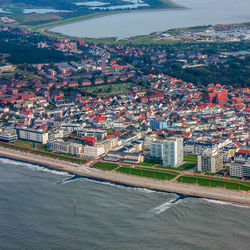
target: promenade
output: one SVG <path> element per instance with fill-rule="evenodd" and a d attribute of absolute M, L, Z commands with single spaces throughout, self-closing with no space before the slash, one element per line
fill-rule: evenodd
<path fill-rule="evenodd" d="M 191 185 L 179 183 L 174 183 L 170 181 L 165 181 L 123 174 L 115 172 L 109 172 L 89 167 L 91 166 L 91 162 L 81 165 L 73 163 L 55 159 L 36 155 L 19 151 L 4 148 L 0 147 L 0 157 L 6 157 L 11 159 L 18 160 L 41 165 L 54 169 L 67 172 L 81 176 L 103 180 L 112 182 L 120 184 L 151 189 L 161 191 L 171 192 L 204 198 L 207 198 L 230 202 L 237 204 L 250 206 L 250 192 L 242 191 L 236 191 L 219 188 L 213 188 L 203 187 L 196 185 Z"/>

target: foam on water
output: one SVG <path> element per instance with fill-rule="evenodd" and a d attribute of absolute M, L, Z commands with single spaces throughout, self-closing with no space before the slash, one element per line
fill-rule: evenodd
<path fill-rule="evenodd" d="M 60 185 L 61 185 L 69 183 L 74 181 L 78 179 L 79 178 L 75 175 L 72 175 L 72 176 L 64 180 L 60 181 L 55 184 Z"/>
<path fill-rule="evenodd" d="M 181 197 L 176 198 L 178 199 L 173 199 L 169 201 L 163 203 L 156 207 L 151 210 L 151 212 L 157 215 L 163 212 L 165 212 L 165 211 L 183 201 L 184 200 L 179 198 Z"/>
<path fill-rule="evenodd" d="M 45 172 L 54 174 L 58 175 L 69 176 L 67 177 L 74 176 L 67 172 L 55 170 L 44 167 L 38 165 L 26 163 L 4 158 L 0 158 L 0 162 L 7 164 L 9 164 L 13 165 L 26 167 L 33 171 Z"/>
<path fill-rule="evenodd" d="M 221 205 L 228 205 L 233 206 L 246 208 L 250 208 L 249 206 L 240 205 L 228 202 L 224 202 L 219 200 L 207 199 L 203 199 L 206 201 L 210 203 L 215 203 Z"/>

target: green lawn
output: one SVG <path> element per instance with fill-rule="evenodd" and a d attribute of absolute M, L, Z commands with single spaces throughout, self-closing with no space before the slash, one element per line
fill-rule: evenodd
<path fill-rule="evenodd" d="M 188 162 L 183 164 L 179 167 L 175 169 L 182 170 L 187 170 L 192 168 L 196 166 L 197 164 L 193 162 Z"/>
<path fill-rule="evenodd" d="M 164 170 L 162 169 L 147 168 L 141 167 L 133 167 L 136 169 L 149 170 L 159 172 L 168 173 L 177 175 L 180 173 L 177 172 Z"/>
<path fill-rule="evenodd" d="M 0 143 L 0 147 L 1 146 L 12 149 L 21 151 L 28 152 L 39 155 L 63 160 L 71 162 L 80 164 L 82 163 L 86 163 L 86 161 L 84 160 L 79 159 L 65 156 L 63 155 L 59 155 L 43 151 L 39 151 L 26 148 L 24 148 L 20 146 L 9 144 Z"/>
<path fill-rule="evenodd" d="M 79 159 L 75 158 L 71 158 L 66 156 L 54 154 L 48 152 L 44 152 L 40 151 L 32 150 L 31 153 L 39 155 L 44 156 L 50 157 L 63 160 L 71 162 L 80 164 L 82 163 L 86 163 L 86 161 L 84 160 Z"/>
<path fill-rule="evenodd" d="M 244 182 L 234 181 L 216 178 L 210 177 L 212 178 L 206 177 L 202 177 L 189 175 L 185 175 L 180 177 L 177 179 L 179 183 L 180 182 L 192 184 L 198 184 L 202 186 L 213 187 L 222 187 L 227 189 L 240 190 L 249 191 L 250 189 L 250 183 L 248 182 Z"/>
<path fill-rule="evenodd" d="M 92 166 L 99 168 L 103 170 L 106 170 L 111 171 L 118 167 L 118 165 L 116 164 L 106 163 L 98 162 L 96 163 Z"/>
<path fill-rule="evenodd" d="M 137 165 L 146 166 L 152 166 L 156 165 L 156 163 L 146 162 L 142 162 Z"/>
<path fill-rule="evenodd" d="M 168 169 L 175 170 L 175 169 L 178 170 L 178 168 L 171 167 L 160 165 L 156 165 L 153 167 L 158 168 Z"/>
<path fill-rule="evenodd" d="M 21 139 L 17 140 L 14 144 L 18 146 L 25 147 L 32 149 L 44 150 L 45 149 L 46 151 L 46 145 L 44 145 L 40 143 L 35 143 L 30 141 L 20 140 Z"/>
<path fill-rule="evenodd" d="M 2 143 L 0 143 L 0 146 L 12 149 L 17 150 L 28 152 L 32 150 L 24 148 L 23 148 L 13 145 L 6 144 Z"/>
<path fill-rule="evenodd" d="M 187 155 L 185 156 L 184 157 L 184 161 L 197 162 L 197 155 Z"/>
<path fill-rule="evenodd" d="M 140 176 L 145 177 L 158 179 L 163 180 L 170 180 L 177 176 L 179 174 L 175 173 L 177 174 L 170 172 L 156 170 L 152 170 L 144 168 L 133 168 L 125 167 L 121 167 L 116 170 L 117 171 L 123 173 L 129 174 L 132 175 Z"/>

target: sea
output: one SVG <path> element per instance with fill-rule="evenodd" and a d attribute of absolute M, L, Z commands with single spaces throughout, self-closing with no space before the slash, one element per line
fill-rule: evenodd
<path fill-rule="evenodd" d="M 51 170 L 41 166 L 0 158 L 0 249 L 58 249 L 62 250 L 81 249 L 88 250 L 97 249 L 156 250 L 174 249 L 197 250 L 221 249 L 230 250 L 249 250 L 250 228 L 250 208 L 212 200 L 197 198 L 164 192 L 159 192 L 141 188 L 136 188 L 75 176 L 66 172 Z"/>
<path fill-rule="evenodd" d="M 139 12 L 125 12 L 113 15 L 100 17 L 78 22 L 57 26 L 50 29 L 50 31 L 56 32 L 75 37 L 88 37 L 92 38 L 115 37 L 118 39 L 124 39 L 140 35 L 146 35 L 153 32 L 162 31 L 173 28 L 220 24 L 241 23 L 250 21 L 250 0 L 174 0 L 175 2 L 188 8 L 185 9 L 177 9 L 159 10 Z"/>

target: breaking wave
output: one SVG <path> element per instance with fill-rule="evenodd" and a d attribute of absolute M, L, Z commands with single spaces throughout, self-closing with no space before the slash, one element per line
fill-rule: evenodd
<path fill-rule="evenodd" d="M 73 176 L 67 172 L 56 170 L 51 169 L 41 166 L 33 164 L 25 163 L 26 162 L 17 161 L 5 158 L 0 158 L 0 162 L 1 162 L 5 164 L 9 164 L 18 166 L 22 166 L 28 168 L 33 171 L 44 172 L 50 173 L 58 175 L 69 176 L 67 177 Z"/>
<path fill-rule="evenodd" d="M 226 202 L 218 200 L 208 199 L 203 199 L 206 201 L 210 203 L 213 203 L 221 205 L 228 205 L 233 206 L 246 208 L 250 208 L 249 206 L 240 205 L 228 202 Z"/>
<path fill-rule="evenodd" d="M 158 206 L 152 209 L 151 212 L 155 214 L 159 214 L 165 211 L 174 206 L 175 206 L 183 201 L 183 198 L 178 197 L 178 198 L 170 200 L 170 201 L 165 202 Z"/>

